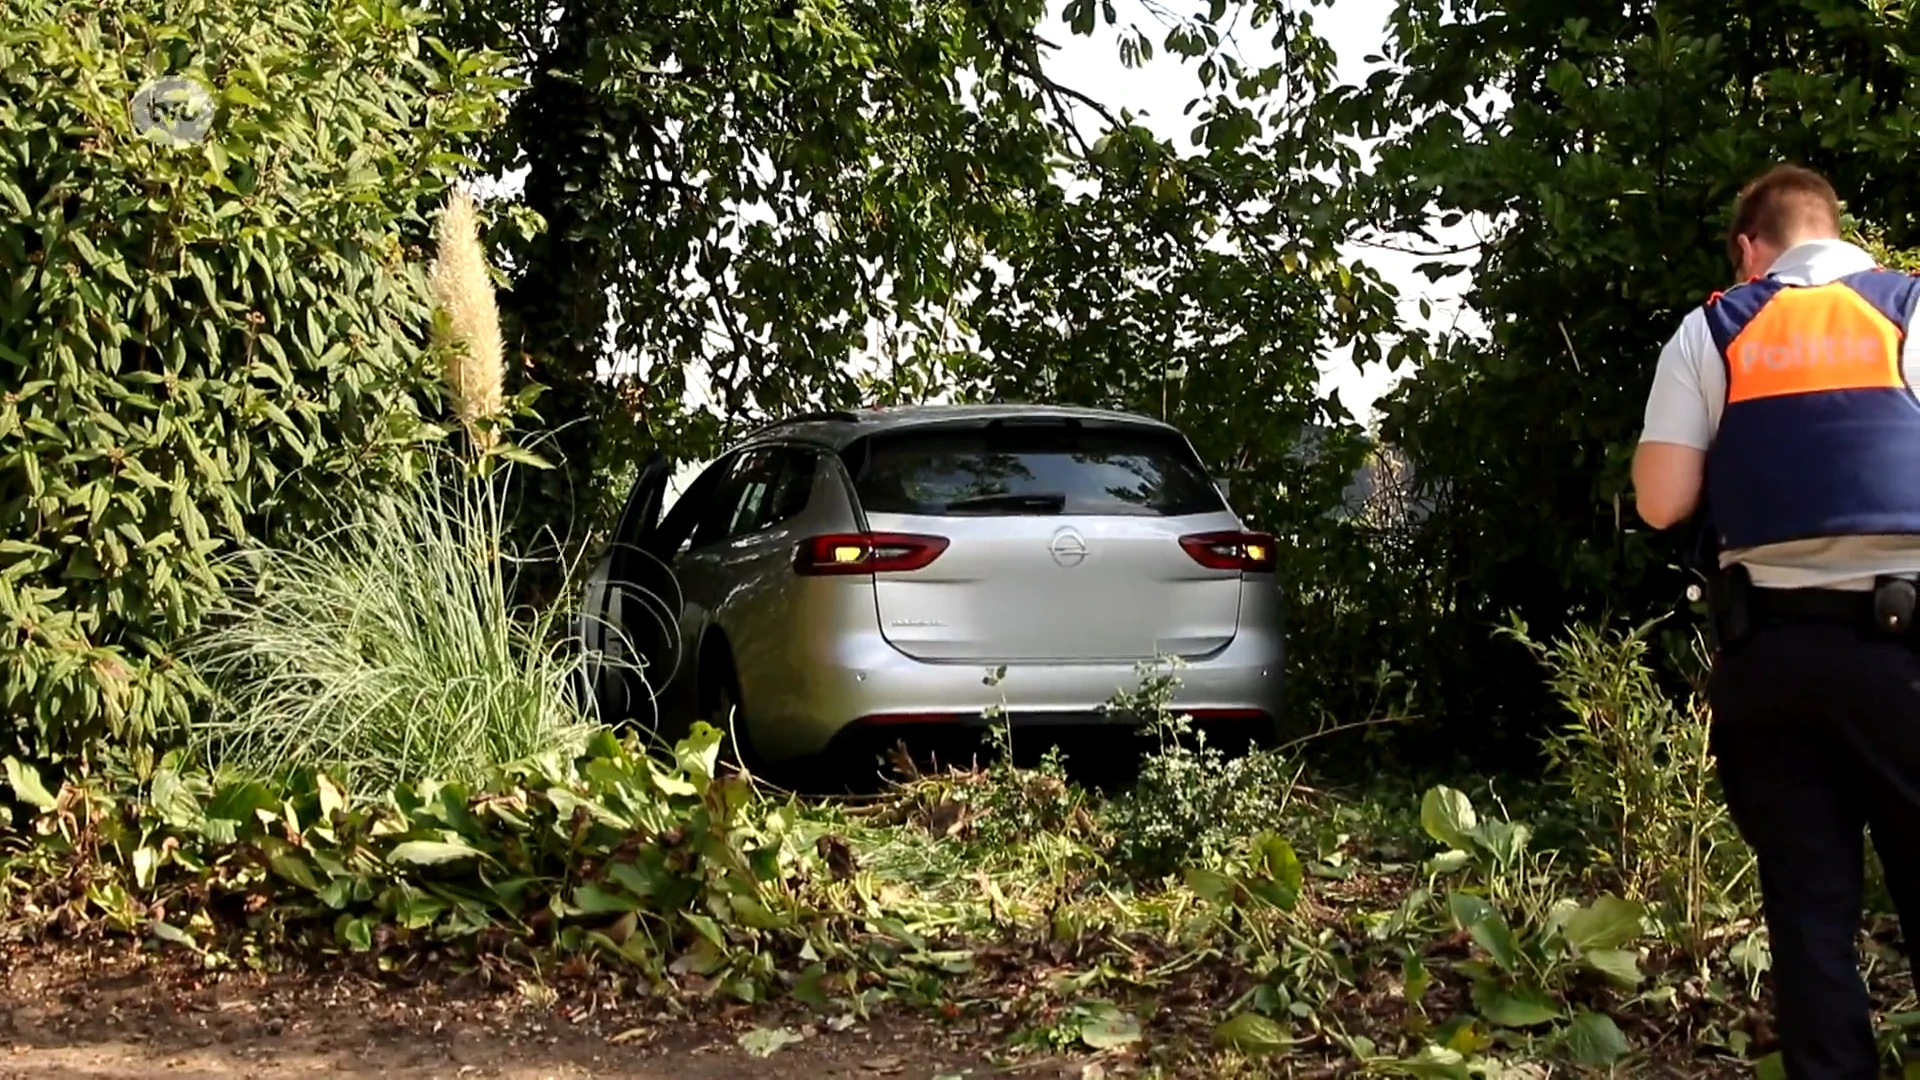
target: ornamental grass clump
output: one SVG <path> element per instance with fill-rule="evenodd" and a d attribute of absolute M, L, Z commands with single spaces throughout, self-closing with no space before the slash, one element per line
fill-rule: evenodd
<path fill-rule="evenodd" d="M 255 546 L 240 561 L 242 584 L 184 655 L 215 692 L 215 708 L 191 727 L 190 745 L 209 765 L 273 779 L 303 768 L 318 768 L 362 793 L 426 779 L 473 782 L 491 768 L 582 745 L 594 726 L 572 691 L 581 659 L 561 632 L 562 610 L 516 611 L 501 549 L 505 528 L 494 483 L 462 472 L 456 479 L 430 475 L 414 486 L 371 494 L 341 514 L 338 526 L 281 548 Z"/>

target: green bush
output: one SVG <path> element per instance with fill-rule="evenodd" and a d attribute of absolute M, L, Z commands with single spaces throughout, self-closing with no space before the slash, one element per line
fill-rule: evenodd
<path fill-rule="evenodd" d="M 418 391 L 428 383 L 430 314 L 416 246 L 468 140 L 496 114 L 489 60 L 443 53 L 424 33 L 425 15 L 396 0 L 291 0 L 272 4 L 132 3 L 125 0 L 14 0 L 0 35 L 0 259 L 12 279 L 0 305 L 0 625 L 0 748 L 52 760 L 91 756 L 105 743 L 134 751 L 191 707 L 193 686 L 169 651 L 220 597 L 219 557 L 243 537 L 305 528 L 325 492 L 346 482 L 380 481 L 407 463 L 401 451 L 429 434 Z M 194 80 L 214 111 L 204 140 L 170 145 L 141 137 L 130 104 L 147 81 L 170 75 Z"/>
<path fill-rule="evenodd" d="M 1258 750 L 1242 755 L 1229 755 L 1194 728 L 1190 717 L 1171 708 L 1170 702 L 1178 677 L 1172 671 L 1160 672 L 1157 664 L 1142 664 L 1140 689 L 1116 694 L 1111 704 L 1116 712 L 1137 717 L 1156 748 L 1142 759 L 1135 783 L 1103 809 L 1102 821 L 1111 836 L 1110 862 L 1122 873 L 1141 881 L 1157 881 L 1194 865 L 1220 859 L 1244 846 L 1251 837 L 1284 821 L 1301 768 L 1276 750 Z"/>
<path fill-rule="evenodd" d="M 212 687 L 214 709 L 192 723 L 190 745 L 213 767 L 281 781 L 302 768 L 318 769 L 354 787 L 370 791 L 431 779 L 474 783 L 495 767 L 558 751 L 577 751 L 592 728 L 572 690 L 583 659 L 563 636 L 564 608 L 517 611 L 501 548 L 506 531 L 495 479 L 477 476 L 431 479 L 362 497 L 333 528 L 293 539 L 284 549 L 250 545 L 234 558 L 247 575 L 181 656 Z"/>

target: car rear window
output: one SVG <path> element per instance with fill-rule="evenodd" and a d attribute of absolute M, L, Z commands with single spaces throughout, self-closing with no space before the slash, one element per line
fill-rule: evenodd
<path fill-rule="evenodd" d="M 1046 514 L 1160 516 L 1181 516 L 1221 511 L 1225 502 L 1184 440 L 1152 430 L 1089 430 L 1057 425 L 991 427 L 918 431 L 871 437 L 850 457 L 857 493 L 866 512 L 930 516 Z"/>

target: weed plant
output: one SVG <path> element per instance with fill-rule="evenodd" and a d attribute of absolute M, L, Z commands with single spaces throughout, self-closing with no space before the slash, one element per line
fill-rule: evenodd
<path fill-rule="evenodd" d="M 1545 748 L 1555 779 L 1566 786 L 1566 811 L 1577 816 L 1589 852 L 1600 872 L 1629 898 L 1649 904 L 1690 951 L 1699 951 L 1710 928 L 1757 911 L 1752 854 L 1736 833 L 1719 792 L 1708 747 L 1709 721 L 1701 695 L 1677 704 L 1659 686 L 1645 654 L 1653 623 L 1626 631 L 1579 626 L 1550 644 L 1535 642 L 1517 622 L 1504 631 L 1532 651 L 1546 671 L 1550 689 L 1566 710 L 1567 720 L 1546 738 Z"/>

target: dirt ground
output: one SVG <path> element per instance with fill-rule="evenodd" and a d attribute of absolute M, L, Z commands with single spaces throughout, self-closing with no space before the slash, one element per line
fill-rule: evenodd
<path fill-rule="evenodd" d="M 996 1067 L 987 1055 L 1001 1040 L 962 1021 L 947 1025 L 897 1016 L 850 1024 L 843 1030 L 809 1027 L 807 1018 L 730 1015 L 674 1016 L 642 1003 L 598 1000 L 598 991 L 558 992 L 550 1001 L 512 989 L 487 991 L 438 980 L 409 987 L 350 975 L 263 976 L 246 974 L 210 976 L 181 963 L 149 961 L 127 948 L 17 950 L 8 955 L 0 1008 L 0 1079 L 111 1080 L 349 1077 L 546 1080 L 604 1077 L 625 1080 L 710 1080 L 766 1076 L 844 1080 L 972 1080 L 1015 1076 L 1049 1080 L 1101 1075 L 1101 1069 L 1063 1060 Z M 742 1042 L 757 1048 L 780 1045 L 758 1057 Z"/>

